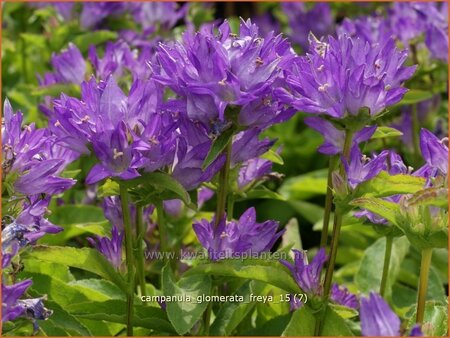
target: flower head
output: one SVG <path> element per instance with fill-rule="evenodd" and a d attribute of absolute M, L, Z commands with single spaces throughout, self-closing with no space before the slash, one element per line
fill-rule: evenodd
<path fill-rule="evenodd" d="M 447 175 L 448 171 L 448 146 L 444 142 L 448 140 L 440 140 L 432 133 L 426 129 L 421 129 L 420 134 L 420 147 L 422 155 L 426 162 L 428 166 L 436 170 L 438 170 L 441 175 Z"/>
<path fill-rule="evenodd" d="M 166 85 L 179 95 L 186 108 L 186 114 L 192 120 L 202 122 L 210 131 L 218 121 L 224 122 L 229 119 L 224 112 L 228 106 L 240 106 L 240 111 L 237 117 L 240 125 L 247 126 L 255 126 L 264 127 L 288 118 L 293 114 L 292 109 L 286 109 L 273 98 L 272 87 L 277 81 L 281 81 L 282 75 L 281 68 L 294 56 L 287 41 L 280 36 L 268 35 L 264 38 L 260 37 L 256 26 L 249 21 L 241 21 L 239 35 L 233 34 L 227 21 L 218 27 L 218 34 L 215 34 L 213 29 L 204 29 L 194 34 L 186 32 L 182 42 L 171 45 L 166 44 L 159 46 L 157 55 L 158 63 L 153 65 L 156 80 Z"/>
<path fill-rule="evenodd" d="M 88 238 L 88 241 L 117 269 L 119 269 L 121 265 L 122 261 L 122 242 L 123 244 L 124 233 L 119 233 L 118 227 L 113 226 L 111 232 L 111 238 L 105 237 L 96 236 L 96 239 Z"/>
<path fill-rule="evenodd" d="M 59 54 L 53 54 L 51 59 L 51 63 L 53 67 L 56 81 L 59 83 L 68 83 L 81 84 L 84 80 L 85 75 L 86 71 L 86 63 L 81 53 L 77 47 L 71 43 L 69 43 L 68 47 Z"/>
<path fill-rule="evenodd" d="M 281 7 L 288 19 L 289 26 L 291 30 L 290 36 L 293 41 L 301 46 L 304 50 L 308 50 L 308 35 L 310 32 L 319 37 L 327 36 L 334 33 L 334 20 L 329 3 L 318 3 L 308 10 L 303 2 L 282 2 Z"/>
<path fill-rule="evenodd" d="M 359 306 L 359 302 L 355 294 L 350 293 L 348 289 L 345 287 L 341 287 L 337 284 L 335 282 L 332 286 L 331 290 L 330 299 L 335 303 L 351 308 L 357 309 Z"/>
<path fill-rule="evenodd" d="M 254 208 L 250 208 L 242 214 L 238 221 L 226 221 L 225 216 L 215 227 L 215 219 L 210 222 L 204 219 L 199 222 L 193 224 L 193 228 L 201 244 L 207 249 L 209 258 L 214 261 L 226 258 L 234 258 L 246 255 L 255 255 L 265 251 L 269 251 L 284 231 L 277 232 L 279 223 L 275 221 L 268 221 L 261 223 L 256 223 L 256 212 Z"/>
<path fill-rule="evenodd" d="M 350 115 L 358 115 L 362 109 L 368 109 L 371 116 L 377 115 L 387 107 L 398 102 L 403 96 L 407 90 L 401 86 L 402 82 L 410 78 L 415 71 L 415 67 L 404 67 L 403 65 L 407 58 L 407 51 L 398 51 L 393 40 L 389 39 L 371 46 L 368 42 L 358 38 L 352 38 L 344 34 L 337 38 L 329 37 L 327 41 L 319 41 L 314 36 L 310 36 L 310 49 L 308 55 L 298 57 L 289 71 L 287 79 L 291 93 L 279 91 L 282 100 L 300 110 L 310 113 L 321 114 L 340 119 Z"/>
<path fill-rule="evenodd" d="M 302 291 L 315 296 L 319 296 L 322 294 L 321 273 L 323 266 L 327 259 L 325 250 L 321 248 L 311 262 L 309 263 L 305 251 L 293 250 L 294 254 L 294 263 L 292 264 L 287 261 L 279 261 L 288 268 Z"/>
<path fill-rule="evenodd" d="M 344 159 L 343 160 L 344 167 L 347 175 L 347 180 L 350 187 L 354 189 L 357 185 L 378 175 L 381 171 L 386 169 L 386 160 L 389 154 L 386 150 L 378 155 L 374 155 L 372 159 L 362 154 L 358 146 L 354 146 L 351 150 L 350 157 L 348 161 Z"/>

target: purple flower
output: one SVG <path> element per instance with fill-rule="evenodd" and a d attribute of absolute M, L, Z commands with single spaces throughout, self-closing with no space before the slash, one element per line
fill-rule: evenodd
<path fill-rule="evenodd" d="M 363 336 L 400 336 L 401 322 L 399 318 L 391 309 L 381 296 L 371 291 L 368 298 L 362 297 L 360 303 L 360 309 L 361 331 Z M 419 328 L 415 326 L 411 332 L 411 336 L 423 336 Z"/>
<path fill-rule="evenodd" d="M 388 155 L 388 151 L 384 151 L 378 155 L 374 155 L 373 158 L 369 158 L 361 153 L 359 147 L 355 145 L 351 149 L 349 161 L 342 159 L 345 169 L 347 177 L 347 181 L 351 188 L 355 189 L 357 185 L 374 177 L 380 173 L 381 171 L 386 169 L 386 159 Z"/>
<path fill-rule="evenodd" d="M 326 42 L 318 41 L 314 36 L 310 36 L 310 49 L 308 54 L 297 58 L 288 72 L 287 81 L 290 88 L 290 93 L 281 89 L 277 91 L 280 99 L 298 109 L 310 113 L 323 114 L 336 118 L 343 118 L 349 115 L 358 115 L 361 109 L 367 108 L 372 116 L 377 115 L 387 107 L 399 101 L 408 89 L 401 87 L 402 82 L 410 78 L 414 72 L 416 67 L 404 67 L 403 65 L 407 58 L 407 52 L 396 50 L 395 42 L 391 39 L 372 46 L 367 42 L 358 38 L 354 39 L 342 34 L 336 39 L 330 36 Z"/>
<path fill-rule="evenodd" d="M 84 80 L 85 75 L 86 71 L 86 63 L 81 53 L 77 47 L 71 43 L 69 43 L 68 48 L 60 53 L 58 54 L 53 54 L 51 60 L 52 67 L 54 68 L 56 80 L 60 83 L 70 83 L 81 84 Z"/>
<path fill-rule="evenodd" d="M 317 131 L 324 137 L 324 141 L 322 145 L 318 148 L 318 151 L 324 154 L 328 155 L 332 155 L 341 154 L 343 150 L 344 146 L 345 138 L 345 132 L 336 128 L 332 123 L 321 118 L 317 117 L 308 117 L 304 119 L 305 124 L 311 128 Z M 378 126 L 370 126 L 364 128 L 355 134 L 353 138 L 353 145 L 357 145 L 370 139 L 376 130 Z"/>
<path fill-rule="evenodd" d="M 66 190 L 75 184 L 75 180 L 58 177 L 57 175 L 61 173 L 67 164 L 76 159 L 78 155 L 72 152 L 66 152 L 56 145 L 53 137 L 49 135 L 48 130 L 44 129 L 36 129 L 34 125 L 25 126 L 22 130 L 22 120 L 23 118 L 21 113 L 14 114 L 11 106 L 8 100 L 5 100 L 4 109 L 5 122 L 2 128 L 2 138 L 3 176 L 13 190 L 17 193 L 27 195 L 44 194 L 57 194 Z"/>
<path fill-rule="evenodd" d="M 210 223 L 204 219 L 197 223 L 193 223 L 193 228 L 202 246 L 207 249 L 209 258 L 214 261 L 227 258 L 234 258 L 246 256 L 252 257 L 262 252 L 269 251 L 284 231 L 277 232 L 278 226 L 278 222 L 269 220 L 263 223 L 256 223 L 256 212 L 254 208 L 250 208 L 242 214 L 238 221 L 226 221 L 225 216 L 216 227 L 214 218 Z"/>
<path fill-rule="evenodd" d="M 314 296 L 322 296 L 322 287 L 320 279 L 323 266 L 327 259 L 325 250 L 321 248 L 311 262 L 309 264 L 305 251 L 293 250 L 294 254 L 294 262 L 292 265 L 289 261 L 281 260 L 280 262 L 288 268 L 302 291 Z"/>
<path fill-rule="evenodd" d="M 183 6 L 179 6 L 176 2 L 144 2 L 140 3 L 130 3 L 130 9 L 136 22 L 140 23 L 143 29 L 149 29 L 156 30 L 156 28 L 165 30 L 169 30 L 174 27 L 176 23 L 186 15 L 188 10 L 188 4 L 184 4 Z"/>
<path fill-rule="evenodd" d="M 2 283 L 2 322 L 10 321 L 15 319 L 23 315 L 26 309 L 18 303 L 19 298 L 23 296 L 25 292 L 32 284 L 32 280 L 24 280 L 24 281 L 11 285 L 5 285 L 5 283 Z"/>
<path fill-rule="evenodd" d="M 360 38 L 370 43 L 370 45 L 375 45 L 379 43 L 387 40 L 392 37 L 393 34 L 390 28 L 388 20 L 383 17 L 379 16 L 364 16 L 357 18 L 353 19 L 345 18 L 341 24 L 337 29 L 338 35 L 346 35 L 351 37 Z"/>
<path fill-rule="evenodd" d="M 311 31 L 315 36 L 322 37 L 326 36 L 334 32 L 334 19 L 332 15 L 330 5 L 327 3 L 317 3 L 310 9 L 305 8 L 305 4 L 300 2 L 282 2 L 281 7 L 284 13 L 286 14 L 291 31 L 289 35 L 293 41 L 301 46 L 304 50 L 308 50 L 308 35 Z"/>
<path fill-rule="evenodd" d="M 258 137 L 261 132 L 258 128 L 254 128 L 241 132 L 234 136 L 233 141 L 232 149 L 231 162 L 232 166 L 260 156 L 268 151 L 272 147 L 275 142 L 266 138 L 260 141 Z"/>
<path fill-rule="evenodd" d="M 230 118 L 225 115 L 226 108 L 232 106 L 240 107 L 237 117 L 240 124 L 247 127 L 257 126 L 262 128 L 289 118 L 292 114 L 292 109 L 280 105 L 272 94 L 273 88 L 278 81 L 282 81 L 282 74 L 281 70 L 293 56 L 289 44 L 280 36 L 267 35 L 264 39 L 258 36 L 258 28 L 249 21 L 241 21 L 239 36 L 232 34 L 228 21 L 219 26 L 217 35 L 212 29 L 205 28 L 194 34 L 186 32 L 181 43 L 159 46 L 157 55 L 158 63 L 153 65 L 156 80 L 172 89 L 181 99 L 186 108 L 186 114 L 192 120 L 202 122 L 210 131 L 219 122 L 225 122 Z"/>
<path fill-rule="evenodd" d="M 350 293 L 348 289 L 345 287 L 341 287 L 337 284 L 335 282 L 332 286 L 331 291 L 330 298 L 333 302 L 347 307 L 356 309 L 359 308 L 359 302 L 355 294 Z"/>
<path fill-rule="evenodd" d="M 202 167 L 204 161 L 211 147 L 211 142 L 209 141 L 192 146 L 187 144 L 187 141 L 183 138 L 179 138 L 177 147 L 178 149 L 175 158 L 173 166 L 172 176 L 182 184 L 186 190 L 192 190 L 199 186 L 201 183 L 210 181 L 219 170 L 221 169 L 225 162 L 225 156 L 221 155 L 215 160 L 208 167 L 203 170 Z"/>
<path fill-rule="evenodd" d="M 427 29 L 425 37 L 425 42 L 427 47 L 431 53 L 432 57 L 436 59 L 441 60 L 448 63 L 448 28 L 441 28 L 434 25 L 430 25 Z"/>
<path fill-rule="evenodd" d="M 202 208 L 203 205 L 214 196 L 214 191 L 206 187 L 202 187 L 198 190 L 197 197 L 198 205 L 198 209 Z"/>
<path fill-rule="evenodd" d="M 46 320 L 54 312 L 44 307 L 43 300 L 45 297 L 30 299 L 20 299 L 24 294 L 27 289 L 31 286 L 32 282 L 31 280 L 24 280 L 24 281 L 11 285 L 6 285 L 2 282 L 2 322 L 11 321 L 20 317 L 28 318 L 34 320 Z M 37 328 L 36 323 L 33 327 Z"/>
<path fill-rule="evenodd" d="M 88 3 L 83 3 L 83 7 L 80 18 L 80 22 L 81 26 L 87 29 L 95 28 L 105 19 L 111 16 L 117 15 L 123 13 L 126 9 L 127 4 L 123 2 L 86 2 Z"/>
<path fill-rule="evenodd" d="M 122 245 L 124 236 L 124 232 L 120 233 L 117 227 L 113 225 L 111 232 L 111 238 L 98 236 L 94 239 L 92 238 L 88 238 L 89 243 L 97 249 L 116 269 L 119 269 L 122 262 Z"/>
<path fill-rule="evenodd" d="M 101 162 L 94 166 L 89 173 L 86 179 L 86 184 L 93 184 L 108 177 L 118 177 L 124 180 L 129 180 L 140 176 L 138 172 L 140 157 L 136 150 L 129 143 L 127 135 L 127 126 L 123 122 L 113 131 L 108 131 L 95 135 L 92 141 L 93 149 L 96 155 Z"/>
<path fill-rule="evenodd" d="M 426 129 L 421 129 L 420 134 L 420 146 L 423 158 L 424 158 L 428 166 L 439 171 L 443 175 L 447 175 L 448 171 L 448 147 L 442 142 L 446 142 L 449 139 L 440 140 L 432 133 Z"/>
<path fill-rule="evenodd" d="M 271 172 L 272 168 L 272 163 L 271 161 L 259 158 L 255 158 L 247 161 L 243 163 L 239 171 L 238 182 L 238 187 L 240 190 L 244 190 L 255 181 L 260 180 Z"/>
<path fill-rule="evenodd" d="M 89 59 L 94 69 L 98 79 L 106 80 L 112 73 L 117 78 L 123 75 L 124 68 L 133 69 L 135 62 L 134 56 L 128 45 L 122 41 L 118 41 L 116 42 L 110 42 L 106 43 L 105 50 L 102 58 L 99 58 L 95 46 L 91 45 L 89 48 Z"/>

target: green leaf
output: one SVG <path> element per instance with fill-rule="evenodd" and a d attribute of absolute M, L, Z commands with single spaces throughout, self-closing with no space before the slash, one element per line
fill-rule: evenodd
<path fill-rule="evenodd" d="M 88 328 L 81 323 L 77 318 L 70 314 L 66 311 L 59 305 L 55 302 L 48 300 L 46 303 L 46 307 L 54 311 L 49 320 L 40 322 L 39 325 L 42 331 L 49 336 L 53 335 L 59 331 L 54 329 L 61 329 L 69 335 L 74 336 L 90 336 L 92 335 Z"/>
<path fill-rule="evenodd" d="M 44 35 L 39 34 L 27 33 L 21 33 L 20 35 L 23 40 L 30 46 L 34 46 L 41 49 L 45 49 L 47 47 L 46 44 L 46 40 L 44 36 Z"/>
<path fill-rule="evenodd" d="M 379 239 L 373 244 L 365 250 L 359 269 L 355 277 L 355 282 L 360 292 L 365 293 L 369 293 L 370 291 L 379 290 L 381 282 L 386 244 L 386 238 L 384 237 Z M 393 239 L 391 257 L 389 267 L 389 273 L 386 285 L 386 294 L 389 295 L 400 271 L 400 268 L 403 263 L 406 256 L 409 251 L 409 241 L 405 236 Z"/>
<path fill-rule="evenodd" d="M 358 185 L 358 186 L 353 196 L 359 197 L 363 196 L 384 197 L 400 194 L 408 194 L 415 193 L 423 188 L 426 182 L 425 178 L 402 174 L 394 175 L 390 175 L 386 172 L 382 171 L 375 177 Z"/>
<path fill-rule="evenodd" d="M 284 162 L 281 156 L 275 151 L 271 149 L 261 156 L 261 158 L 266 159 L 272 162 L 283 166 Z"/>
<path fill-rule="evenodd" d="M 254 308 L 256 304 L 255 302 L 247 302 L 245 301 L 241 303 L 237 302 L 227 302 L 223 304 L 218 312 L 214 321 L 210 328 L 210 334 L 213 336 L 230 336 L 232 333 L 241 322 Z M 261 295 L 263 293 L 265 284 L 261 283 L 256 283 L 253 281 L 247 281 L 233 294 L 244 297 L 245 300 L 249 294 Z"/>
<path fill-rule="evenodd" d="M 436 206 L 442 208 L 448 208 L 448 188 L 440 188 L 430 187 L 432 188 L 427 188 L 419 191 L 415 193 L 412 197 L 408 199 L 408 205 L 412 206 L 415 205 L 429 205 Z"/>
<path fill-rule="evenodd" d="M 181 199 L 186 205 L 190 205 L 191 202 L 189 194 L 180 183 L 168 174 L 161 172 L 154 172 L 150 173 L 145 173 L 141 176 L 135 179 L 129 181 L 125 181 L 122 183 L 130 189 L 130 194 L 136 203 L 149 204 L 146 202 L 151 202 L 155 200 Z"/>
<path fill-rule="evenodd" d="M 229 143 L 230 142 L 232 142 L 232 138 L 236 130 L 232 127 L 230 127 L 220 134 L 213 142 L 211 148 L 206 157 L 202 165 L 202 169 L 206 169 L 209 165 L 213 163 L 216 158 L 223 152 Z"/>
<path fill-rule="evenodd" d="M 196 299 L 198 296 L 209 295 L 211 294 L 211 280 L 208 276 L 194 275 L 182 277 L 179 281 L 175 283 L 174 278 L 169 266 L 165 266 L 162 271 L 162 288 L 165 296 L 181 296 L 186 298 L 191 297 L 192 301 L 172 302 L 167 302 L 166 304 L 167 314 L 170 321 L 179 335 L 184 335 L 190 330 L 201 317 L 208 305 L 208 302 L 197 302 Z"/>
<path fill-rule="evenodd" d="M 241 195 L 242 197 L 237 198 L 236 201 L 250 200 L 253 199 L 266 199 L 281 200 L 285 200 L 285 198 L 281 195 L 263 186 L 259 186 Z"/>
<path fill-rule="evenodd" d="M 379 126 L 376 130 L 374 134 L 372 135 L 371 139 L 382 139 L 392 137 L 396 137 L 401 136 L 404 134 L 402 132 L 394 128 L 385 126 Z"/>
<path fill-rule="evenodd" d="M 295 293 L 299 293 L 299 288 L 290 273 L 278 260 L 258 259 L 247 259 L 245 260 L 229 259 L 227 260 L 222 260 L 215 263 L 203 264 L 197 266 L 187 271 L 184 275 L 186 276 L 202 274 L 221 276 L 225 276 L 241 278 L 261 281 L 278 287 L 288 292 Z"/>
<path fill-rule="evenodd" d="M 126 324 L 126 314 L 127 304 L 125 301 L 117 300 L 110 300 L 103 302 L 88 302 L 69 305 L 66 310 L 73 315 L 79 318 L 83 318 L 100 321 L 105 321 L 117 323 Z M 159 308 L 150 306 L 136 305 L 134 306 L 133 326 L 138 326 L 158 331 L 164 333 L 174 333 L 174 330 L 168 320 L 165 312 Z"/>
<path fill-rule="evenodd" d="M 91 272 L 104 278 L 111 281 L 126 293 L 128 288 L 126 283 L 123 278 L 105 258 L 97 250 L 89 248 L 79 248 L 50 246 L 52 247 L 37 245 L 29 252 L 22 254 L 25 257 L 31 257 L 45 261 L 62 264 Z"/>
<path fill-rule="evenodd" d="M 424 321 L 422 327 L 422 331 L 425 337 L 429 337 L 448 336 L 448 311 L 447 307 L 437 304 L 433 301 L 427 301 L 425 306 Z M 415 308 L 412 314 L 408 321 L 408 328 L 412 328 L 416 324 L 415 320 L 416 316 Z"/>
<path fill-rule="evenodd" d="M 294 312 L 290 321 L 286 328 L 282 334 L 282 336 L 314 336 L 315 322 L 315 317 L 311 309 L 307 306 L 303 306 Z"/>
<path fill-rule="evenodd" d="M 322 330 L 320 335 L 327 336 L 354 336 L 352 332 L 346 323 L 344 319 L 337 314 L 332 308 L 328 307 L 326 311 Z"/>
<path fill-rule="evenodd" d="M 280 188 L 278 192 L 288 200 L 305 200 L 310 198 L 316 195 L 321 195 L 326 193 L 327 185 L 327 181 L 328 169 L 322 169 L 302 175 L 286 179 L 282 186 Z"/>
<path fill-rule="evenodd" d="M 53 84 L 53 85 L 37 87 L 31 91 L 31 95 L 36 96 L 47 96 L 58 97 L 63 93 L 64 93 L 70 96 L 79 96 L 80 92 L 79 86 L 74 84 Z"/>
<path fill-rule="evenodd" d="M 64 231 L 50 236 L 46 236 L 38 243 L 45 244 L 60 245 L 64 244 L 68 239 L 85 234 L 104 236 L 109 236 L 110 232 L 111 226 L 104 216 L 102 208 L 90 205 L 65 205 L 55 208 L 49 218 L 51 222 L 64 228 Z"/>
<path fill-rule="evenodd" d="M 98 30 L 79 35 L 73 39 L 73 43 L 77 46 L 82 53 L 87 52 L 90 45 L 94 45 L 95 46 L 103 43 L 110 40 L 115 40 L 117 37 L 117 33 L 112 31 L 104 30 Z"/>
<path fill-rule="evenodd" d="M 433 97 L 434 96 L 433 92 L 416 89 L 411 89 L 404 95 L 403 99 L 396 105 L 409 105 L 421 102 L 429 99 Z"/>
<path fill-rule="evenodd" d="M 284 315 L 278 316 L 270 320 L 259 326 L 250 329 L 243 332 L 242 336 L 281 336 L 286 327 L 289 323 L 292 316 L 290 313 Z"/>
<path fill-rule="evenodd" d="M 98 189 L 97 196 L 101 198 L 111 196 L 116 196 L 120 195 L 120 190 L 119 183 L 110 179 L 107 179 L 104 183 L 100 185 Z"/>
<path fill-rule="evenodd" d="M 331 309 L 332 309 L 341 317 L 345 319 L 348 319 L 353 318 L 358 316 L 359 314 L 358 310 L 341 305 L 333 303 L 330 303 L 329 305 Z"/>
<path fill-rule="evenodd" d="M 299 229 L 299 225 L 297 219 L 298 218 L 291 218 L 285 227 L 286 231 L 285 232 L 282 236 L 282 245 L 280 245 L 284 248 L 290 246 L 292 250 L 293 249 L 302 250 L 302 244 L 301 237 Z"/>
<path fill-rule="evenodd" d="M 400 211 L 400 207 L 396 203 L 387 201 L 379 198 L 369 197 L 364 197 L 362 198 L 358 198 L 350 202 L 350 205 L 356 206 L 361 208 L 366 209 L 384 218 L 393 224 L 397 224 L 397 215 Z"/>

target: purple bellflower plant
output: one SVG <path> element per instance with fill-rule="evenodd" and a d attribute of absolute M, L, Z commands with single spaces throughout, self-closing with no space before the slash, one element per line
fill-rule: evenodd
<path fill-rule="evenodd" d="M 269 251 L 284 231 L 277 232 L 279 224 L 275 221 L 268 221 L 261 223 L 256 223 L 256 213 L 254 208 L 250 208 L 242 214 L 238 221 L 226 221 L 225 217 L 220 221 L 216 228 L 214 219 L 210 222 L 204 219 L 199 222 L 193 224 L 193 228 L 201 244 L 207 249 L 209 258 L 214 261 L 229 258 L 234 258 L 246 256 L 252 257 L 262 252 Z"/>

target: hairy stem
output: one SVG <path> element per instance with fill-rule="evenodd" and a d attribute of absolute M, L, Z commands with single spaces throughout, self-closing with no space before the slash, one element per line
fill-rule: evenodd
<path fill-rule="evenodd" d="M 168 260 L 168 235 L 165 222 L 164 213 L 163 203 L 164 202 L 160 201 L 156 203 L 157 217 L 157 221 L 160 238 L 160 249 L 162 252 L 164 259 L 165 262 L 169 261 Z"/>
<path fill-rule="evenodd" d="M 129 336 L 133 336 L 133 327 L 132 323 L 133 319 L 133 312 L 134 290 L 135 283 L 134 272 L 133 236 L 132 232 L 131 223 L 128 195 L 127 188 L 122 184 L 120 184 L 120 195 L 122 212 L 125 231 L 125 240 L 126 258 L 126 262 L 128 273 L 128 278 L 129 288 L 127 296 L 127 317 L 126 315 L 127 335 Z"/>
<path fill-rule="evenodd" d="M 422 255 L 420 271 L 419 283 L 418 298 L 417 303 L 416 322 L 422 325 L 424 318 L 425 306 L 427 291 L 428 281 L 432 255 L 432 248 L 422 249 Z"/>
<path fill-rule="evenodd" d="M 226 207 L 229 182 L 229 175 L 231 160 L 232 144 L 232 140 L 230 139 L 229 143 L 224 151 L 226 156 L 226 161 L 223 167 L 220 172 L 218 193 L 217 198 L 217 205 L 215 219 L 215 225 L 216 227 L 224 216 Z"/>
<path fill-rule="evenodd" d="M 388 277 L 390 262 L 392 250 L 393 242 L 393 236 L 389 235 L 387 236 L 386 237 L 386 244 L 384 260 L 383 267 L 382 277 L 380 285 L 380 294 L 383 298 L 385 296 L 386 286 Z"/>
<path fill-rule="evenodd" d="M 332 173 L 334 169 L 335 162 L 332 156 L 329 161 L 328 175 L 327 182 L 327 188 L 325 202 L 325 207 L 323 219 L 323 224 L 320 243 L 320 248 L 325 248 L 327 244 L 328 237 L 328 233 L 330 217 L 332 206 L 333 195 L 332 178 Z"/>
<path fill-rule="evenodd" d="M 324 317 L 328 304 L 335 264 L 342 223 L 342 218 L 343 216 L 342 211 L 337 208 L 335 210 L 333 226 L 332 239 L 330 245 L 329 261 L 327 266 L 323 288 L 324 291 L 323 296 L 324 302 L 322 310 L 318 312 L 316 319 L 315 330 L 315 334 L 316 336 L 320 335 Z M 347 160 L 349 159 L 353 136 L 353 132 L 349 130 L 346 130 L 343 153 L 343 157 Z M 340 165 L 340 174 L 346 182 L 345 175 L 345 170 L 342 162 Z"/>
<path fill-rule="evenodd" d="M 146 230 L 143 223 L 143 205 L 136 205 L 136 219 L 137 241 L 136 245 L 137 255 L 137 268 L 139 280 L 140 290 L 142 296 L 147 296 L 146 289 L 145 272 L 144 249 L 144 244 L 143 246 L 145 235 Z"/>

